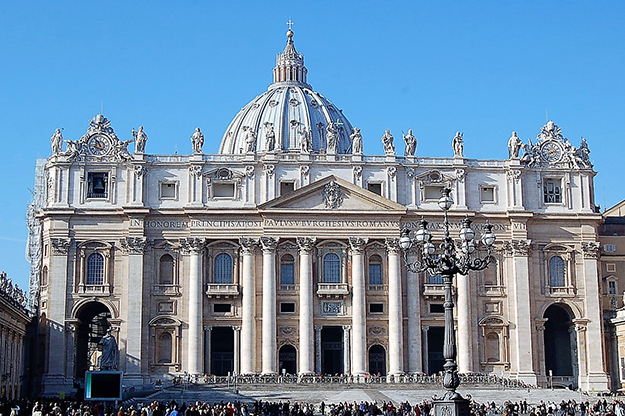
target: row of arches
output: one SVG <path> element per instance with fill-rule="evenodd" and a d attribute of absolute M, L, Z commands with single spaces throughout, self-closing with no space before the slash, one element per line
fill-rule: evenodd
<path fill-rule="evenodd" d="M 577 340 L 572 311 L 562 304 L 552 304 L 544 312 L 544 374 L 564 377 L 574 380 L 578 377 L 577 358 Z M 111 326 L 113 318 L 108 307 L 103 302 L 89 301 L 77 310 L 75 370 L 77 379 L 81 379 L 86 371 L 96 369 L 101 352 L 99 342 Z M 235 371 L 235 330 L 230 326 L 214 326 L 210 332 L 210 337 L 206 342 L 210 346 L 205 355 L 205 369 L 208 374 L 223 375 Z M 317 370 L 324 374 L 340 374 L 346 371 L 346 355 L 351 352 L 345 349 L 344 338 L 345 334 L 342 326 L 322 326 L 320 335 Z M 152 359 L 155 363 L 167 366 L 178 362 L 177 353 L 180 334 L 162 330 L 155 339 L 154 354 Z M 444 362 L 442 355 L 444 332 L 443 327 L 433 327 L 429 329 L 426 354 L 427 364 L 423 371 L 431 374 L 442 370 Z M 374 342 L 368 349 L 368 370 L 370 374 L 387 375 L 387 352 L 384 346 Z M 284 344 L 278 349 L 279 370 L 289 374 L 297 374 L 298 354 L 296 346 L 291 344 Z M 485 332 L 483 348 L 487 351 L 487 361 L 497 362 L 501 360 L 500 353 L 501 349 L 499 336 L 495 333 Z"/>

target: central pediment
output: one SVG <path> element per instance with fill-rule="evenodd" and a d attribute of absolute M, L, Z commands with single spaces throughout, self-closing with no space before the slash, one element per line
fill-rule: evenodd
<path fill-rule="evenodd" d="M 406 208 L 402 205 L 331 175 L 290 193 L 267 202 L 257 207 L 262 211 L 327 211 L 354 212 L 370 212 L 374 211 L 387 213 L 402 214 L 406 212 Z"/>

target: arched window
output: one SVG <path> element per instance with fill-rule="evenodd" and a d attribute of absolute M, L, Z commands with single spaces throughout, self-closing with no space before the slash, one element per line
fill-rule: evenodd
<path fill-rule="evenodd" d="M 294 258 L 291 254 L 287 254 L 282 256 L 280 262 L 280 284 L 285 285 L 295 285 L 294 267 L 295 265 Z"/>
<path fill-rule="evenodd" d="M 486 352 L 486 362 L 500 362 L 500 357 L 499 336 L 495 333 L 490 332 L 486 337 L 486 346 L 485 344 Z"/>
<path fill-rule="evenodd" d="M 323 283 L 341 283 L 341 264 L 340 259 L 338 255 L 333 253 L 328 253 L 323 259 Z"/>
<path fill-rule="evenodd" d="M 159 284 L 169 285 L 173 284 L 174 271 L 174 260 L 172 256 L 168 254 L 164 254 L 160 259 L 159 270 Z"/>
<path fill-rule="evenodd" d="M 378 255 L 374 255 L 369 258 L 369 285 L 382 285 L 382 258 Z"/>
<path fill-rule="evenodd" d="M 104 282 L 104 258 L 102 254 L 98 253 L 94 253 L 88 256 L 87 263 L 87 273 L 86 284 L 91 285 L 102 285 Z"/>
<path fill-rule="evenodd" d="M 170 333 L 164 332 L 159 336 L 158 359 L 158 363 L 172 363 L 172 337 Z"/>
<path fill-rule="evenodd" d="M 233 264 L 231 256 L 225 253 L 221 253 L 215 257 L 214 264 L 214 283 L 219 284 L 233 284 Z"/>
<path fill-rule="evenodd" d="M 43 268 L 41 274 L 41 286 L 47 286 L 48 284 L 48 270 L 47 266 L 43 266 Z"/>
<path fill-rule="evenodd" d="M 552 256 L 549 261 L 549 285 L 552 287 L 561 287 L 565 286 L 565 263 L 563 259 L 559 256 Z"/>

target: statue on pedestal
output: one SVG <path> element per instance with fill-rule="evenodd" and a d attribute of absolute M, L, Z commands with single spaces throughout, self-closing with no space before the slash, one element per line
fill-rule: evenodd
<path fill-rule="evenodd" d="M 204 136 L 201 132 L 199 127 L 196 127 L 195 131 L 191 138 L 189 139 L 191 140 L 193 149 L 195 154 L 200 154 L 202 153 L 202 149 L 204 142 Z"/>
<path fill-rule="evenodd" d="M 360 128 L 354 127 L 353 132 L 350 136 L 352 140 L 352 154 L 361 154 L 363 153 L 363 149 L 362 136 L 360 132 Z"/>
<path fill-rule="evenodd" d="M 51 140 L 52 154 L 55 155 L 60 154 L 62 153 L 62 149 L 63 137 L 60 129 L 57 128 L 54 133 L 50 140 Z"/>
<path fill-rule="evenodd" d="M 101 338 L 98 345 L 102 345 L 102 354 L 100 358 L 100 370 L 117 370 L 119 354 L 117 343 L 115 338 L 112 334 L 110 329 L 108 329 L 106 335 Z"/>
<path fill-rule="evenodd" d="M 454 157 L 463 157 L 463 133 L 457 132 L 456 133 L 452 141 L 452 146 L 454 153 Z"/>
<path fill-rule="evenodd" d="M 405 142 L 405 156 L 414 156 L 416 151 L 417 141 L 412 132 L 412 129 L 409 129 L 407 135 L 403 135 L 403 138 Z"/>
<path fill-rule="evenodd" d="M 147 140 L 147 136 L 143 130 L 143 126 L 139 126 L 138 131 L 132 130 L 132 136 L 134 137 L 135 143 L 135 153 L 144 153 L 145 147 Z"/>
<path fill-rule="evenodd" d="M 393 143 L 394 139 L 389 129 L 386 129 L 384 134 L 381 139 L 383 143 L 383 145 L 384 151 L 386 155 L 395 155 L 395 148 Z"/>

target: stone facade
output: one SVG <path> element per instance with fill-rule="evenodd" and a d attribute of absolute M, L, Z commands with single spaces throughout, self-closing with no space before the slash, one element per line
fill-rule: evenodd
<path fill-rule="evenodd" d="M 397 243 L 402 228 L 416 227 L 422 215 L 428 219 L 435 242 L 441 240 L 443 215 L 437 204 L 441 189 L 449 186 L 455 203 L 448 213 L 454 234 L 467 214 L 479 235 L 489 220 L 497 237 L 493 264 L 489 269 L 456 278 L 459 371 L 502 374 L 532 384 L 558 383 L 588 390 L 608 389 L 602 319 L 599 289 L 597 228 L 602 219 L 593 202 L 593 170 L 585 141 L 576 149 L 551 121 L 541 128 L 534 145 L 508 140 L 509 160 L 464 159 L 461 134 L 454 138 L 454 157 L 416 157 L 412 139 L 406 156 L 397 156 L 390 131 L 383 135 L 384 155 L 371 156 L 350 150 L 360 133 L 342 118 L 333 118 L 334 105 L 307 85 L 303 56 L 295 51 L 290 29 L 286 48 L 278 58 L 270 91 L 251 101 L 226 129 L 218 155 L 202 154 L 203 134 L 196 128 L 187 155 L 156 156 L 144 152 L 150 143 L 144 131 L 132 155 L 127 149 L 132 140 L 120 140 L 108 119 L 100 114 L 91 121 L 86 133 L 38 164 L 37 202 L 33 207 L 33 224 L 42 228 L 40 272 L 30 280 L 38 287 L 39 315 L 47 319 L 46 371 L 42 381 L 46 394 L 70 391 L 87 369 L 98 369 L 101 350 L 96 341 L 111 328 L 120 348 L 119 365 L 127 385 L 146 383 L 183 374 L 221 374 L 332 373 L 393 375 L 438 372 L 442 367 L 443 287 L 438 277 L 408 273 Z"/>
<path fill-rule="evenodd" d="M 0 279 L 0 394 L 9 399 L 17 399 L 22 397 L 26 372 L 25 363 L 26 337 L 27 327 L 31 320 L 27 307 L 27 295 L 7 277 L 6 273 L 0 272 Z"/>

